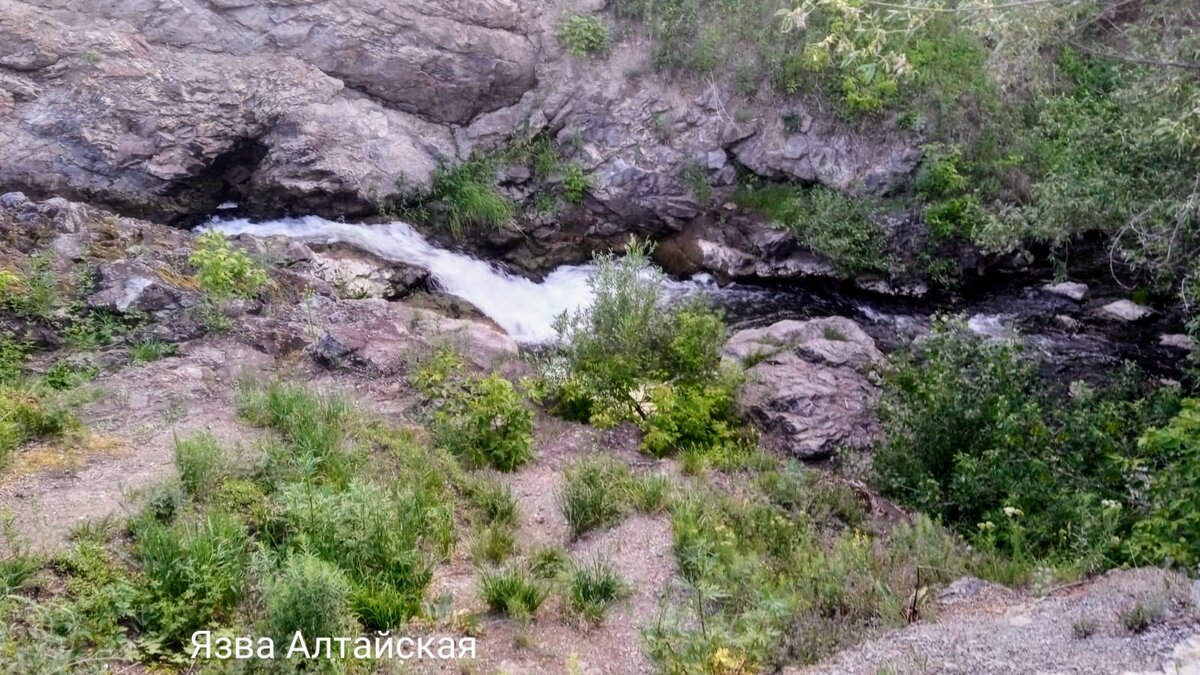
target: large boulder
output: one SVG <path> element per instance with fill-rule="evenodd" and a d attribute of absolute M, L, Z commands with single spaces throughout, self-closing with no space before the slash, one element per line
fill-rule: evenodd
<path fill-rule="evenodd" d="M 766 327 L 740 331 L 732 336 L 725 349 L 726 354 L 747 366 L 747 380 L 739 400 L 742 409 L 764 431 L 764 446 L 781 453 L 806 460 L 826 459 L 840 448 L 863 449 L 871 444 L 878 431 L 873 409 L 879 391 L 868 378 L 871 368 L 882 362 L 883 356 L 869 336 L 854 322 L 841 316 L 803 321 L 785 320 Z"/>

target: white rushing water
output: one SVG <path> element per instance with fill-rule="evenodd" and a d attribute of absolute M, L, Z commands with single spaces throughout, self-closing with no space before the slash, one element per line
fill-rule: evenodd
<path fill-rule="evenodd" d="M 428 241 L 407 223 L 399 222 L 371 225 L 343 223 L 314 216 L 251 223 L 248 219 L 213 219 L 202 229 L 214 229 L 229 235 L 247 234 L 260 237 L 285 236 L 312 243 L 344 243 L 390 261 L 421 266 L 430 271 L 440 290 L 469 302 L 507 331 L 518 342 L 529 344 L 543 343 L 555 338 L 553 323 L 557 315 L 591 304 L 593 295 L 587 281 L 594 267 L 590 264 L 559 267 L 539 282 L 505 272 L 498 266 L 463 253 L 439 248 Z M 687 282 L 668 281 L 668 293 L 684 294 L 712 286 L 711 280 L 702 276 Z"/>

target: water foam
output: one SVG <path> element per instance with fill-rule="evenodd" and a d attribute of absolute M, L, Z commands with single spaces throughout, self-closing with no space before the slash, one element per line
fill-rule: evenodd
<path fill-rule="evenodd" d="M 507 331 L 518 342 L 528 344 L 545 343 L 555 338 L 554 319 L 562 313 L 590 305 L 594 297 L 587 281 L 595 266 L 591 264 L 563 266 L 556 269 L 539 282 L 506 272 L 498 266 L 463 253 L 439 248 L 428 241 L 407 223 L 399 222 L 371 225 L 344 223 L 313 216 L 256 222 L 245 219 L 214 219 L 201 228 L 218 230 L 228 235 L 285 236 L 306 242 L 323 244 L 344 243 L 390 261 L 421 266 L 430 271 L 440 290 L 469 302 Z M 668 283 L 668 292 L 673 295 L 686 294 L 713 285 L 706 276 L 690 281 Z"/>

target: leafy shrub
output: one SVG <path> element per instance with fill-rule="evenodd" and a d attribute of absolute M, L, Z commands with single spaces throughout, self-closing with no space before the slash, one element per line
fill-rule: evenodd
<path fill-rule="evenodd" d="M 571 163 L 564 168 L 562 189 L 564 197 L 569 204 L 582 204 L 585 194 L 592 184 L 592 180 L 583 171 L 582 167 L 577 163 Z"/>
<path fill-rule="evenodd" d="M 651 390 L 649 398 L 653 412 L 640 424 L 644 432 L 641 449 L 654 457 L 664 457 L 680 451 L 719 455 L 743 449 L 746 438 L 731 421 L 737 419 L 736 402 L 733 397 L 735 386 L 718 383 L 702 387 L 674 387 L 669 384 L 658 385 Z"/>
<path fill-rule="evenodd" d="M 351 412 L 347 403 L 339 397 L 315 395 L 303 387 L 275 380 L 265 386 L 254 382 L 244 382 L 240 387 L 237 402 L 238 413 L 251 424 L 273 428 L 279 431 L 288 442 L 288 447 L 271 455 L 273 470 L 287 474 L 300 473 L 308 476 L 323 478 L 339 484 L 347 483 L 352 469 L 352 459 L 344 452 L 345 428 L 349 421 Z"/>
<path fill-rule="evenodd" d="M 601 53 L 608 49 L 610 38 L 610 30 L 598 17 L 577 15 L 568 18 L 561 23 L 558 30 L 558 39 L 568 50 L 572 55 L 581 58 Z"/>
<path fill-rule="evenodd" d="M 777 226 L 790 232 L 802 243 L 816 253 L 826 258 L 840 272 L 848 275 L 887 271 L 886 236 L 882 229 L 872 221 L 870 212 L 862 200 L 843 195 L 829 188 L 819 187 L 807 189 L 784 185 L 759 185 L 754 183 L 741 186 L 736 196 L 737 203 L 745 207 L 760 211 L 774 220 Z"/>
<path fill-rule="evenodd" d="M 316 637 L 343 635 L 348 623 L 347 611 L 351 587 L 345 576 L 338 568 L 319 558 L 305 553 L 299 553 L 288 557 L 279 576 L 268 584 L 264 596 L 267 633 L 279 643 L 288 641 L 295 632 L 301 632 L 309 643 Z"/>
<path fill-rule="evenodd" d="M 45 385 L 52 389 L 60 391 L 73 388 L 94 378 L 97 372 L 96 368 L 76 363 L 66 359 L 58 359 L 44 374 L 42 380 Z"/>
<path fill-rule="evenodd" d="M 485 570 L 480 573 L 480 586 L 482 597 L 492 611 L 512 617 L 523 619 L 531 619 L 548 595 L 548 591 L 544 585 L 533 577 L 527 569 L 517 564 L 502 569 L 493 571 Z"/>
<path fill-rule="evenodd" d="M 246 298 L 253 297 L 269 281 L 266 269 L 243 250 L 233 248 L 223 233 L 212 229 L 197 236 L 189 262 L 196 270 L 196 279 L 201 288 L 216 301 L 220 302 L 239 297 Z"/>
<path fill-rule="evenodd" d="M 214 436 L 207 432 L 200 432 L 184 438 L 175 439 L 175 464 L 180 476 L 180 482 L 189 495 L 197 499 L 202 499 L 215 488 L 225 469 L 225 453 Z"/>
<path fill-rule="evenodd" d="M 736 441 L 736 408 L 725 404 L 733 400 L 741 381 L 722 366 L 721 351 L 727 334 L 721 317 L 698 300 L 665 307 L 661 297 L 662 274 L 648 262 L 649 246 L 632 241 L 621 259 L 606 255 L 597 256 L 597 269 L 589 281 L 595 297 L 592 306 L 559 317 L 557 351 L 544 363 L 536 394 L 548 400 L 554 413 L 604 427 L 624 421 L 638 422 L 647 433 L 645 449 L 660 456 L 685 448 L 720 453 Z"/>
<path fill-rule="evenodd" d="M 26 259 L 20 271 L 12 270 L 0 270 L 0 305 L 22 316 L 33 319 L 50 320 L 55 310 L 64 302 L 59 277 L 53 267 L 52 253 L 43 251 L 35 254 Z"/>
<path fill-rule="evenodd" d="M 499 525 L 489 525 L 476 530 L 471 542 L 471 556 L 477 564 L 498 564 L 513 554 L 516 549 L 516 540 L 514 532 L 511 526 Z"/>
<path fill-rule="evenodd" d="M 631 478 L 628 467 L 606 457 L 582 460 L 567 468 L 564 474 L 564 484 L 558 496 L 559 506 L 570 528 L 572 538 L 577 538 L 592 529 L 614 525 L 623 519 L 628 509 L 628 488 Z"/>
<path fill-rule="evenodd" d="M 513 471 L 531 459 L 533 454 L 533 414 L 524 404 L 510 382 L 496 372 L 482 378 L 466 374 L 464 365 L 455 353 L 449 350 L 440 350 L 413 378 L 414 384 L 438 405 L 430 425 L 436 443 L 454 453 L 472 467 L 492 466 L 502 471 Z"/>
<path fill-rule="evenodd" d="M 566 605 L 572 613 L 588 623 L 597 624 L 601 622 L 608 607 L 628 593 L 625 583 L 608 562 L 598 558 L 587 563 L 577 563 L 572 566 L 567 584 Z"/>
<path fill-rule="evenodd" d="M 244 590 L 244 569 L 248 547 L 247 537 L 242 524 L 235 519 L 219 514 L 210 515 L 177 525 L 166 525 L 145 521 L 139 523 L 135 536 L 135 549 L 144 574 L 144 583 L 138 601 L 138 619 L 145 630 L 168 647 L 180 646 L 195 631 L 229 619 Z"/>
<path fill-rule="evenodd" d="M 561 548 L 553 547 L 545 547 L 534 551 L 529 556 L 529 570 L 535 578 L 546 580 L 553 579 L 568 568 L 571 560 Z"/>
<path fill-rule="evenodd" d="M 902 357 L 887 375 L 882 413 L 888 438 L 876 455 L 875 467 L 884 492 L 922 511 L 939 514 L 950 524 L 988 549 L 996 548 L 1014 556 L 1048 556 L 1093 570 L 1106 568 L 1127 558 L 1129 552 L 1123 541 L 1139 514 L 1130 512 L 1129 495 L 1137 489 L 1135 466 L 1160 467 L 1137 440 L 1142 428 L 1163 422 L 1178 410 L 1177 395 L 1171 388 L 1147 393 L 1134 373 L 1128 373 L 1102 392 L 1077 384 L 1070 405 L 1056 404 L 1039 384 L 1036 362 L 1022 356 L 1016 343 L 989 341 L 952 322 L 940 321 L 931 336 L 920 345 L 920 360 Z"/>
<path fill-rule="evenodd" d="M 1137 634 L 1145 631 L 1152 626 L 1160 622 L 1166 614 L 1167 604 L 1166 598 L 1161 594 L 1151 594 L 1136 601 L 1134 605 L 1120 612 L 1119 617 L 1121 623 L 1129 632 Z"/>
<path fill-rule="evenodd" d="M 1134 525 L 1131 543 L 1136 559 L 1159 563 L 1170 562 L 1190 570 L 1200 563 L 1200 514 L 1194 506 L 1200 502 L 1200 400 L 1185 399 L 1177 416 L 1161 427 L 1148 429 L 1139 441 L 1140 456 L 1131 460 L 1128 469 L 1132 472 L 1145 472 L 1149 477 L 1148 508 L 1144 518 Z"/>

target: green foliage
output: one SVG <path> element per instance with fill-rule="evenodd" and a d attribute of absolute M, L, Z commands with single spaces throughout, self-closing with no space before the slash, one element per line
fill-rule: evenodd
<path fill-rule="evenodd" d="M 592 178 L 585 174 L 581 166 L 573 162 L 564 168 L 562 189 L 564 198 L 570 204 L 582 204 L 586 192 L 592 185 Z"/>
<path fill-rule="evenodd" d="M 350 417 L 350 409 L 344 400 L 335 396 L 323 396 L 315 395 L 301 386 L 275 381 L 265 385 L 249 381 L 242 384 L 237 401 L 238 414 L 252 424 L 273 428 L 279 431 L 288 442 L 286 452 L 272 454 L 273 470 L 288 476 L 299 474 L 309 479 L 318 478 L 341 484 L 347 482 L 352 471 L 352 458 L 343 451 L 345 429 Z"/>
<path fill-rule="evenodd" d="M 627 594 L 628 590 L 626 584 L 608 562 L 599 557 L 586 563 L 575 563 L 571 568 L 567 582 L 566 605 L 570 612 L 589 624 L 600 624 L 609 606 Z"/>
<path fill-rule="evenodd" d="M 560 24 L 557 35 L 559 40 L 573 56 L 582 58 L 602 53 L 608 50 L 610 39 L 610 30 L 599 18 L 589 15 L 575 15 L 566 19 Z"/>
<path fill-rule="evenodd" d="M 49 320 L 64 300 L 59 277 L 52 265 L 53 261 L 51 252 L 42 251 L 26 258 L 21 270 L 0 270 L 0 307 L 4 307 L 19 315 L 32 319 Z"/>
<path fill-rule="evenodd" d="M 510 488 L 497 482 L 478 478 L 469 482 L 465 490 L 468 503 L 480 513 L 483 522 L 489 525 L 506 526 L 513 526 L 517 524 L 518 516 L 518 506 Z"/>
<path fill-rule="evenodd" d="M 269 277 L 264 266 L 241 249 L 234 249 L 223 233 L 215 230 L 208 230 L 196 237 L 193 251 L 188 260 L 196 270 L 196 279 L 201 288 L 212 298 L 219 303 L 235 298 L 249 298 L 254 296 L 267 284 Z"/>
<path fill-rule="evenodd" d="M 1118 617 L 1123 627 L 1130 632 L 1136 634 L 1144 632 L 1152 626 L 1162 621 L 1166 613 L 1167 605 L 1166 598 L 1161 594 L 1151 594 L 1136 601 L 1134 605 L 1120 612 Z"/>
<path fill-rule="evenodd" d="M 1169 562 L 1190 570 L 1200 563 L 1200 515 L 1194 506 L 1200 502 L 1200 400 L 1185 399 L 1177 416 L 1161 427 L 1148 429 L 1139 441 L 1139 456 L 1130 460 L 1127 471 L 1147 474 L 1149 478 L 1148 505 L 1146 516 L 1134 525 L 1131 543 L 1136 560 L 1147 560 L 1157 564 Z"/>
<path fill-rule="evenodd" d="M 79 422 L 71 413 L 66 401 L 52 391 L 46 391 L 44 387 L 33 384 L 8 385 L 0 384 L 0 467 L 5 464 L 14 450 L 22 444 L 35 440 L 61 437 L 77 427 Z"/>
<path fill-rule="evenodd" d="M 336 565 L 345 572 L 353 584 L 352 610 L 365 627 L 382 630 L 401 625 L 420 611 L 424 590 L 433 575 L 424 550 L 436 543 L 430 540 L 438 517 L 436 504 L 430 503 L 430 497 L 414 491 L 412 486 L 375 487 L 356 480 L 343 489 L 329 487 L 317 488 L 302 484 L 288 485 L 279 494 L 283 530 L 280 536 L 290 550 L 307 552 Z"/>
<path fill-rule="evenodd" d="M 463 365 L 454 353 L 443 349 L 413 380 L 427 396 L 437 399 L 438 407 L 432 419 L 431 428 L 436 443 L 457 455 L 469 466 L 475 468 L 489 465 L 506 472 L 514 471 L 533 457 L 533 423 L 532 414 L 510 382 L 496 372 L 483 378 L 465 375 Z"/>
<path fill-rule="evenodd" d="M 0 334 L 0 385 L 6 385 L 14 383 L 18 380 L 23 370 L 24 364 L 29 348 L 27 343 L 15 339 L 9 334 Z"/>
<path fill-rule="evenodd" d="M 183 438 L 176 439 L 174 452 L 175 462 L 183 489 L 194 499 L 203 500 L 216 488 L 224 473 L 226 464 L 225 453 L 214 436 L 207 432 L 200 432 Z"/>
<path fill-rule="evenodd" d="M 567 468 L 564 474 L 564 482 L 558 497 L 559 506 L 569 526 L 572 538 L 576 539 L 593 529 L 615 525 L 624 518 L 628 510 L 628 495 L 631 476 L 628 467 L 614 460 L 606 458 L 592 458 L 583 460 Z"/>
<path fill-rule="evenodd" d="M 726 334 L 722 318 L 699 301 L 665 306 L 661 296 L 662 274 L 648 262 L 649 247 L 632 241 L 622 259 L 607 255 L 597 256 L 597 269 L 589 281 L 595 297 L 592 306 L 558 318 L 559 348 L 545 361 L 535 393 L 548 400 L 556 414 L 602 426 L 633 420 L 647 433 L 643 448 L 659 457 L 681 450 L 719 455 L 743 446 L 747 439 L 739 430 L 734 400 L 741 378 L 722 366 L 721 351 Z"/>
<path fill-rule="evenodd" d="M 137 616 L 142 628 L 169 648 L 181 645 L 196 631 L 229 619 L 244 590 L 248 541 L 243 525 L 236 519 L 215 513 L 175 525 L 165 525 L 154 522 L 140 522 L 134 533 L 135 549 L 143 570 L 144 582 L 139 594 Z"/>
<path fill-rule="evenodd" d="M 1163 423 L 1178 410 L 1177 393 L 1170 388 L 1148 393 L 1133 372 L 1126 373 L 1113 385 L 1099 392 L 1077 382 L 1069 405 L 1057 404 L 1039 384 L 1036 362 L 1022 356 L 1016 343 L 991 341 L 975 335 L 957 323 L 942 321 L 920 347 L 919 359 L 901 357 L 887 375 L 882 411 L 887 439 L 874 458 L 879 481 L 887 494 L 923 512 L 934 513 L 987 550 L 998 550 L 1016 558 L 1043 557 L 1088 571 L 1106 569 L 1129 558 L 1128 535 L 1141 510 L 1129 497 L 1138 491 L 1139 473 L 1160 468 L 1138 439 L 1142 429 Z"/>
<path fill-rule="evenodd" d="M 444 165 L 435 170 L 430 199 L 439 202 L 444 210 L 444 218 L 447 228 L 454 237 L 460 237 L 469 230 L 476 228 L 499 229 L 509 224 L 516 215 L 515 205 L 496 187 L 496 165 L 494 160 L 481 156 L 474 156 L 463 163 L 454 166 Z"/>
<path fill-rule="evenodd" d="M 139 341 L 131 344 L 129 348 L 131 361 L 135 364 L 146 363 L 177 355 L 179 354 L 178 346 L 153 339 Z"/>
<path fill-rule="evenodd" d="M 828 260 L 840 272 L 847 275 L 886 271 L 889 263 L 885 250 L 887 242 L 884 232 L 871 219 L 870 213 L 862 201 L 823 187 L 804 189 L 789 186 L 767 185 L 743 185 L 735 198 L 741 206 L 761 211 L 773 219 L 778 226 L 792 233 L 801 243 Z"/>
<path fill-rule="evenodd" d="M 45 385 L 51 389 L 59 391 L 70 389 L 75 387 L 94 378 L 97 370 L 93 367 L 82 365 L 67 359 L 59 359 L 53 363 L 43 376 L 42 380 Z"/>
<path fill-rule="evenodd" d="M 804 470 L 796 467 L 783 471 L 768 470 L 758 478 L 774 486 L 768 494 L 737 484 L 728 492 L 706 484 L 678 501 L 672 511 L 673 544 L 681 580 L 662 619 L 646 631 L 648 649 L 660 672 L 685 673 L 714 672 L 756 672 L 776 669 L 785 663 L 814 662 L 866 630 L 903 624 L 906 599 L 913 593 L 917 610 L 924 608 L 927 584 L 944 583 L 967 571 L 969 559 L 963 545 L 925 517 L 895 528 L 889 537 L 874 537 L 841 521 L 817 522 L 810 513 L 809 490 Z"/>
<path fill-rule="evenodd" d="M 352 587 L 343 573 L 336 567 L 310 554 L 299 553 L 288 557 L 279 576 L 270 582 L 264 592 L 266 635 L 272 636 L 277 643 L 287 643 L 295 632 L 301 632 L 310 643 L 314 638 L 342 635 L 349 624 L 347 609 Z"/>
<path fill-rule="evenodd" d="M 512 565 L 499 570 L 485 570 L 480 572 L 479 579 L 482 598 L 488 605 L 491 611 L 515 618 L 524 619 L 531 619 L 550 593 L 543 583 L 533 577 L 528 569 L 519 565 Z"/>

